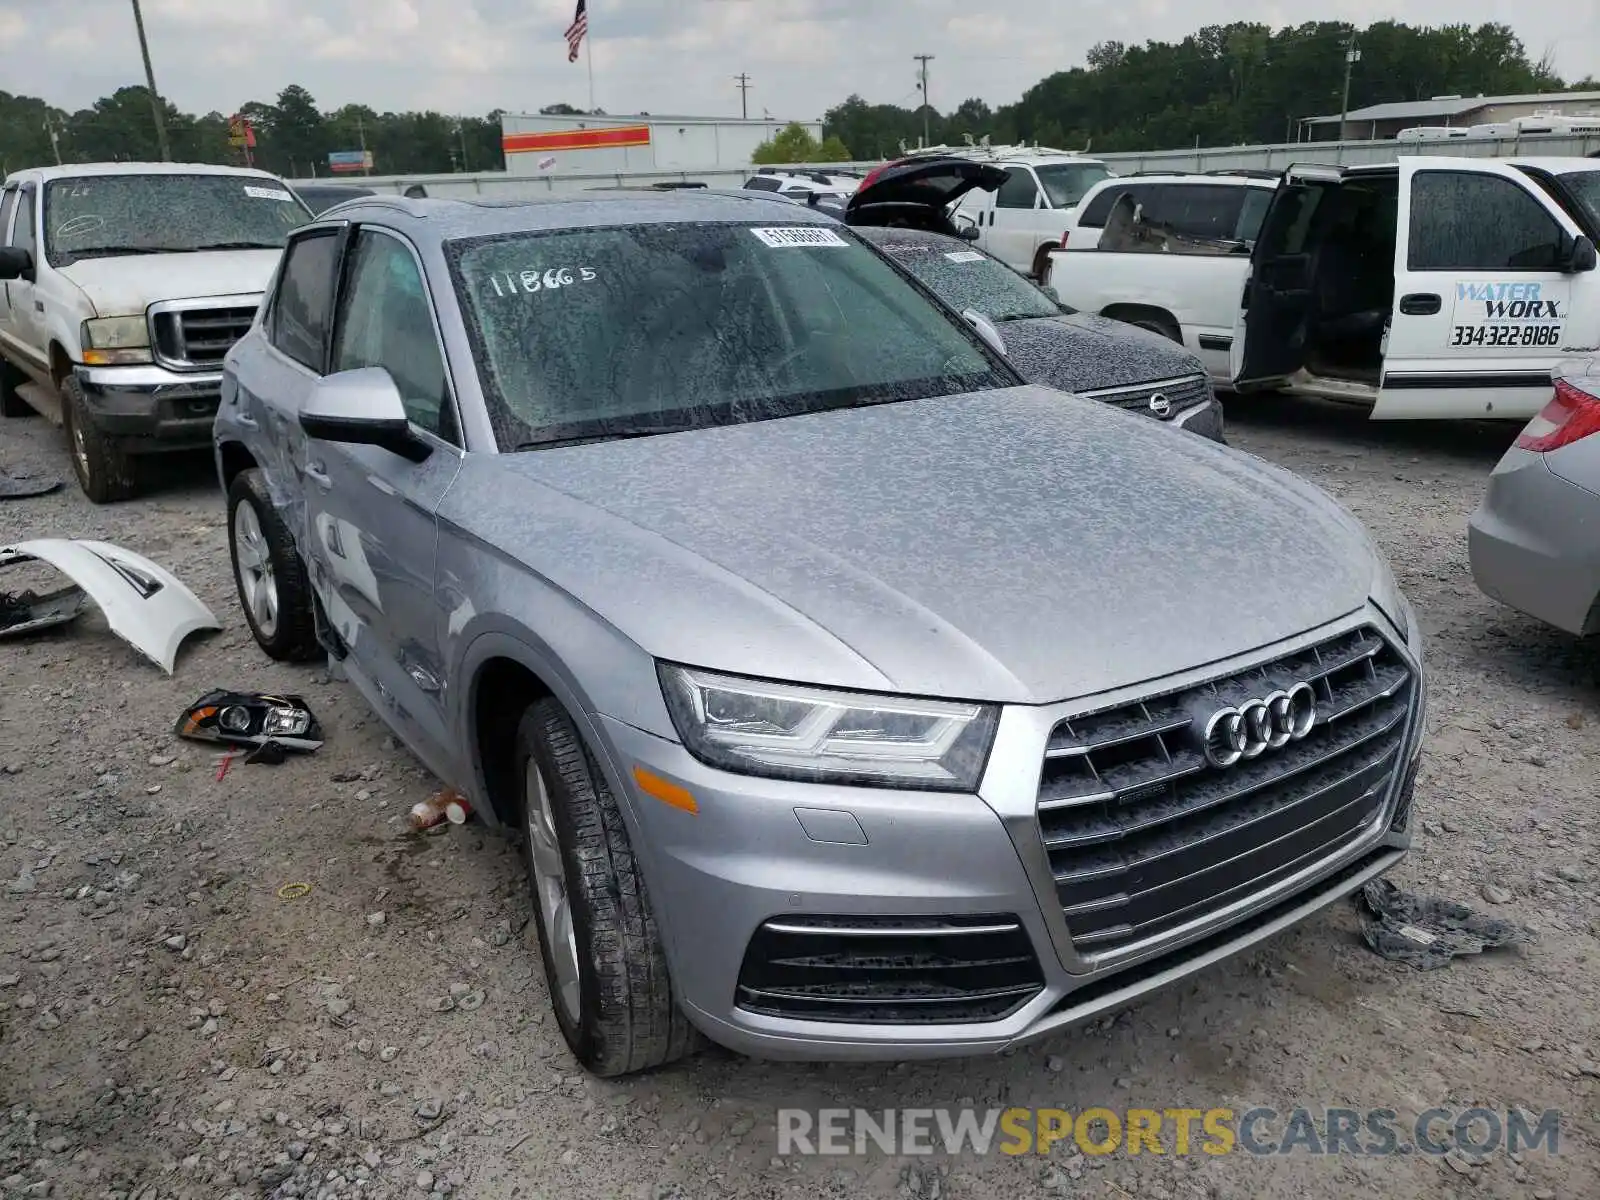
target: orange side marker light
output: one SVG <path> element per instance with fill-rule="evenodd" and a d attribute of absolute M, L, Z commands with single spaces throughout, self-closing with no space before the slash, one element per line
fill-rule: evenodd
<path fill-rule="evenodd" d="M 698 806 L 692 794 L 686 789 L 670 782 L 636 765 L 633 769 L 633 776 L 640 790 L 670 806 L 692 814 L 698 814 Z"/>

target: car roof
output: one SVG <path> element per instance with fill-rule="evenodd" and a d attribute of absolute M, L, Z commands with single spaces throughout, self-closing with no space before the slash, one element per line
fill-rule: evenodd
<path fill-rule="evenodd" d="M 879 247 L 913 246 L 939 250 L 969 250 L 982 255 L 972 244 L 961 239 L 933 231 L 904 227 L 872 226 L 854 227 L 856 233 Z"/>
<path fill-rule="evenodd" d="M 1561 156 L 1544 156 L 1540 157 L 1519 157 L 1505 160 L 1509 165 L 1530 167 L 1556 174 L 1561 174 L 1581 172 L 1592 172 L 1600 169 L 1593 157 Z"/>
<path fill-rule="evenodd" d="M 1226 174 L 1211 174 L 1172 172 L 1168 173 L 1139 173 L 1112 177 L 1094 184 L 1090 191 L 1100 190 L 1120 184 L 1219 184 L 1225 186 L 1255 187 L 1267 190 L 1276 189 L 1281 179 L 1254 175 Z"/>
<path fill-rule="evenodd" d="M 338 206 L 338 221 L 363 219 L 403 226 L 416 233 L 442 240 L 527 232 L 542 232 L 636 224 L 692 223 L 697 224 L 749 224 L 770 221 L 787 225 L 837 225 L 837 220 L 821 211 L 758 191 L 689 189 L 662 192 L 649 189 L 625 192 L 578 192 L 512 200 L 432 198 L 411 199 L 388 195 L 353 199 Z"/>
<path fill-rule="evenodd" d="M 25 175 L 45 182 L 59 178 L 79 178 L 89 176 L 119 176 L 143 174 L 158 175 L 220 175 L 268 179 L 281 183 L 280 178 L 260 169 L 235 167 L 217 164 L 158 162 L 102 162 L 94 163 L 54 165 L 29 168 L 12 173 L 7 180 Z"/>

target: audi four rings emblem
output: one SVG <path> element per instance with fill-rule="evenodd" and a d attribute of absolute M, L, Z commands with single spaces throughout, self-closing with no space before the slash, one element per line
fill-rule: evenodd
<path fill-rule="evenodd" d="M 1243 760 L 1254 759 L 1270 749 L 1276 750 L 1306 737 L 1314 726 L 1317 713 L 1316 694 L 1310 683 L 1298 682 L 1288 689 L 1273 692 L 1267 697 L 1220 709 L 1209 718 L 1204 727 L 1205 756 L 1211 765 L 1218 768 L 1227 768 Z"/>
<path fill-rule="evenodd" d="M 1158 392 L 1151 395 L 1148 402 L 1148 406 L 1155 415 L 1163 417 L 1169 414 L 1172 406 L 1169 399 L 1164 393 Z"/>

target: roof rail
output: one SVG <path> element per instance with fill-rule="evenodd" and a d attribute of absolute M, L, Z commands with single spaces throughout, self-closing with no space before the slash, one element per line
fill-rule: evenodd
<path fill-rule="evenodd" d="M 1083 152 L 1035 145 L 1020 144 L 996 146 L 989 144 L 986 138 L 979 142 L 956 146 L 945 144 L 916 148 L 908 148 L 902 143 L 902 157 L 907 159 L 925 157 L 951 156 L 972 159 L 993 159 L 1042 156 L 1077 158 L 1084 157 Z"/>

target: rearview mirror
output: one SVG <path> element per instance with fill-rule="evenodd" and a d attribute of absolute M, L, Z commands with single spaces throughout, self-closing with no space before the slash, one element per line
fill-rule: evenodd
<path fill-rule="evenodd" d="M 23 278 L 31 278 L 33 263 L 31 255 L 27 249 L 18 247 L 0 247 L 0 280 L 9 280 Z"/>
<path fill-rule="evenodd" d="M 341 372 L 321 378 L 315 383 L 298 416 L 301 427 L 309 437 L 326 441 L 377 446 L 414 462 L 424 461 L 432 451 L 428 444 L 414 433 L 398 389 L 389 373 L 381 367 L 369 367 Z"/>
<path fill-rule="evenodd" d="M 1597 253 L 1595 245 L 1587 235 L 1578 235 L 1567 248 L 1562 267 L 1563 273 L 1572 274 L 1588 272 L 1597 269 Z"/>

